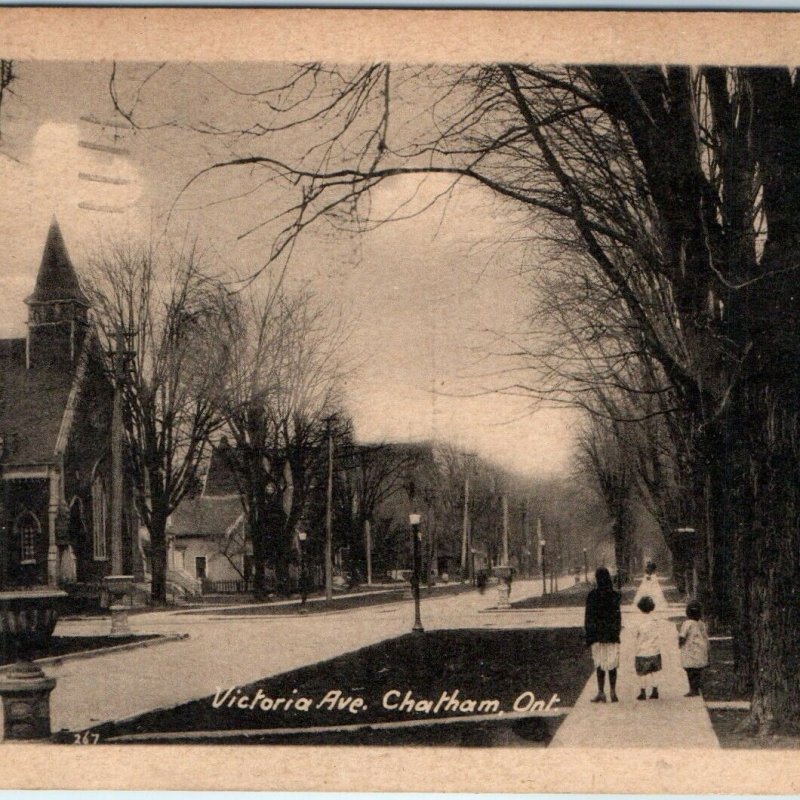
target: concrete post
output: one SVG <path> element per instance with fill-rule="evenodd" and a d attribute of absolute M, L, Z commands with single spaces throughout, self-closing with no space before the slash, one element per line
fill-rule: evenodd
<path fill-rule="evenodd" d="M 507 609 L 511 607 L 509 598 L 510 594 L 510 587 L 506 580 L 500 578 L 497 585 L 498 593 L 498 603 L 497 607 L 500 609 Z"/>
<path fill-rule="evenodd" d="M 0 697 L 2 701 L 4 721 L 4 741 L 26 741 L 47 739 L 51 736 L 49 696 L 56 684 L 55 679 L 48 678 L 39 667 L 29 662 L 18 662 L 11 670 L 0 677 Z"/>
<path fill-rule="evenodd" d="M 111 597 L 110 611 L 111 615 L 111 625 L 110 636 L 122 636 L 131 634 L 128 615 L 129 606 L 126 601 L 133 588 L 134 579 L 132 575 L 116 575 L 104 577 L 103 582 Z"/>
<path fill-rule="evenodd" d="M 507 609 L 511 607 L 509 596 L 510 598 L 511 583 L 513 571 L 511 567 L 507 565 L 498 565 L 493 568 L 493 574 L 498 580 L 497 586 L 498 594 L 498 598 L 497 609 Z"/>

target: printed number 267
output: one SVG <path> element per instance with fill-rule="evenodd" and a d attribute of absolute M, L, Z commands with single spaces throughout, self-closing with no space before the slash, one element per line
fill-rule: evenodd
<path fill-rule="evenodd" d="M 82 734 L 78 733 L 74 733 L 74 744 L 91 745 L 97 744 L 101 736 L 97 733 L 86 732 Z"/>

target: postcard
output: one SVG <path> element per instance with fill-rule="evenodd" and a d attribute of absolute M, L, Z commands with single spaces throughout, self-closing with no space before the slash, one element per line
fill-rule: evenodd
<path fill-rule="evenodd" d="M 800 572 L 800 337 L 798 321 L 800 224 L 800 21 L 795 14 L 485 11 L 3 9 L 0 37 L 0 692 L 4 788 L 664 793 L 787 793 L 798 789 Z"/>

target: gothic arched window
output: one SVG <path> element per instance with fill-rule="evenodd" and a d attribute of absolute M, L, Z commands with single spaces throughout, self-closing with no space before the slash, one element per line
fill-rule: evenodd
<path fill-rule="evenodd" d="M 15 519 L 15 532 L 19 538 L 20 546 L 20 558 L 22 564 L 36 564 L 36 549 L 37 540 L 41 531 L 41 527 L 39 521 L 33 513 L 29 511 L 24 511 Z"/>
<path fill-rule="evenodd" d="M 95 560 L 104 560 L 108 559 L 107 546 L 107 522 L 108 518 L 107 497 L 104 479 L 100 472 L 96 470 L 92 483 L 92 511 L 93 533 L 93 556 Z"/>

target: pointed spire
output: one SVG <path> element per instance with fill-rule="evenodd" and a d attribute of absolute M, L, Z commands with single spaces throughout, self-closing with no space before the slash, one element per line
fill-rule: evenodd
<path fill-rule="evenodd" d="M 33 295 L 27 298 L 26 302 L 43 303 L 57 301 L 73 300 L 88 307 L 90 303 L 81 289 L 74 267 L 68 254 L 61 230 L 54 216 L 49 229 Z"/>

